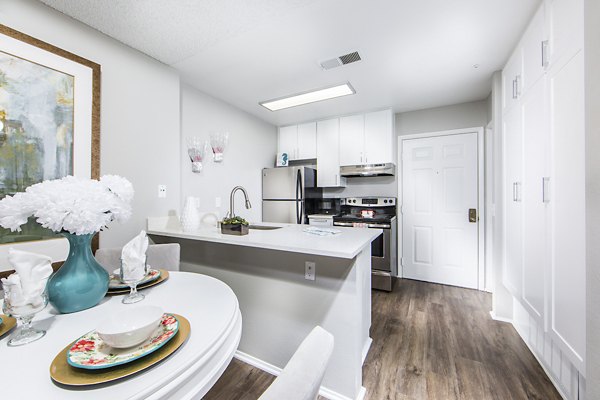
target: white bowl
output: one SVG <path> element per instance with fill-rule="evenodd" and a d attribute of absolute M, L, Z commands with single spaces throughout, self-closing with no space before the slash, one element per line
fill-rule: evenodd
<path fill-rule="evenodd" d="M 157 306 L 138 306 L 115 313 L 98 325 L 96 330 L 100 338 L 108 345 L 115 348 L 127 348 L 141 344 L 151 336 L 159 325 L 163 312 L 162 308 Z"/>

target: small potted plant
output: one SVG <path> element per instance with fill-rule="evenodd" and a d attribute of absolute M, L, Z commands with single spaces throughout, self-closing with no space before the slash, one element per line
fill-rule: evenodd
<path fill-rule="evenodd" d="M 224 218 L 221 222 L 221 234 L 240 235 L 247 235 L 249 232 L 249 223 L 243 218 L 238 216 L 234 216 L 230 218 Z"/>

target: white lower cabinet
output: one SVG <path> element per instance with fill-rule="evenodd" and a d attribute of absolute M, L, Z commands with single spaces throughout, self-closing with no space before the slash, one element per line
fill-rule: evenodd
<path fill-rule="evenodd" d="M 340 161 L 339 156 L 340 152 L 339 147 L 340 138 L 339 127 L 339 118 L 334 118 L 317 122 L 317 187 L 342 187 L 346 186 L 346 179 L 340 176 Z"/>
<path fill-rule="evenodd" d="M 586 323 L 586 258 L 585 215 L 585 149 L 584 104 L 584 75 L 583 52 L 581 52 L 567 63 L 554 69 L 549 75 L 549 94 L 551 121 L 550 125 L 552 166 L 550 199 L 552 227 L 549 299 L 549 324 L 551 335 L 581 372 L 585 374 Z"/>
<path fill-rule="evenodd" d="M 513 296 L 520 298 L 522 294 L 523 256 L 523 243 L 522 222 L 523 218 L 522 203 L 522 178 L 523 156 L 523 144 L 521 118 L 521 109 L 517 107 L 504 117 L 503 124 L 504 139 L 505 193 L 505 262 L 503 274 L 503 283 Z"/>
<path fill-rule="evenodd" d="M 550 175 L 548 170 L 549 158 L 548 154 L 550 138 L 548 132 L 548 115 L 545 88 L 545 79 L 542 79 L 525 95 L 521 104 L 521 113 L 523 144 L 523 156 L 525 160 L 523 171 L 522 200 L 522 208 L 523 222 L 522 226 L 523 246 L 523 274 L 522 297 L 524 305 L 542 327 L 545 322 L 545 287 L 547 276 L 547 266 L 551 260 L 548 255 L 549 247 L 549 195 Z"/>

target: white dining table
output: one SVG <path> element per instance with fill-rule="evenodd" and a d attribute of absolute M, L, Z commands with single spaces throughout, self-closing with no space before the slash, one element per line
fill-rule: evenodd
<path fill-rule="evenodd" d="M 38 341 L 20 347 L 7 347 L 12 332 L 0 339 L 0 399 L 103 399 L 200 399 L 212 387 L 230 362 L 239 344 L 242 328 L 242 321 L 237 296 L 223 281 L 201 274 L 171 271 L 169 279 L 160 284 L 142 291 L 146 298 L 137 304 L 122 304 L 122 296 L 105 297 L 100 304 L 90 309 L 71 314 L 59 314 L 50 306 L 35 316 L 33 326 L 47 330 L 47 334 Z M 141 305 L 158 305 L 166 312 L 178 314 L 188 319 L 191 326 L 191 333 L 187 341 L 174 353 L 160 363 L 135 375 L 107 384 L 79 388 L 56 385 L 51 379 L 49 369 L 54 358 L 62 349 L 82 335 L 94 329 L 102 319 L 113 313 Z"/>

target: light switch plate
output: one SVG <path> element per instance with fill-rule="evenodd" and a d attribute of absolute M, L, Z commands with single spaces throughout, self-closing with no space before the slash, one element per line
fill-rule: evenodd
<path fill-rule="evenodd" d="M 167 189 L 166 185 L 158 185 L 158 198 L 166 198 L 167 196 Z"/>
<path fill-rule="evenodd" d="M 314 281 L 316 276 L 316 263 L 307 261 L 306 263 L 305 261 L 305 279 Z"/>

